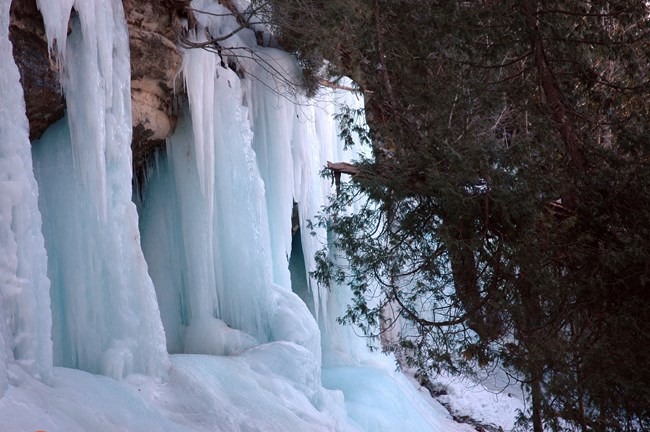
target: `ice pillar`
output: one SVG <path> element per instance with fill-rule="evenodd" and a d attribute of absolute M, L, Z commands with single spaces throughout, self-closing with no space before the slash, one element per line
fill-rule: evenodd
<path fill-rule="evenodd" d="M 7 370 L 9 362 L 16 362 L 37 377 L 47 373 L 52 366 L 52 345 L 50 337 L 51 320 L 47 260 L 41 228 L 41 217 L 37 204 L 38 190 L 32 169 L 32 161 L 23 93 L 19 80 L 19 72 L 12 55 L 12 46 L 8 38 L 10 0 L 0 0 L 0 92 L 2 99 L 0 110 L 0 397 L 8 385 Z"/>

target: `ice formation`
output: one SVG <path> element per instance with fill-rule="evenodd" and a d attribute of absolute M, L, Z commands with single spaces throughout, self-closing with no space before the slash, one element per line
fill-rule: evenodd
<path fill-rule="evenodd" d="M 32 169 L 32 160 L 28 135 L 28 122 L 26 117 L 22 88 L 19 81 L 19 71 L 13 59 L 12 48 L 8 35 L 10 0 L 1 0 L 0 5 L 0 93 L 3 99 L 0 109 L 0 397 L 6 391 L 9 383 L 9 366 L 16 362 L 35 377 L 45 380 L 52 365 L 52 346 L 50 337 L 51 315 L 50 311 L 49 282 L 47 278 L 47 260 L 41 228 L 41 218 L 37 202 L 37 186 Z"/>
<path fill-rule="evenodd" d="M 131 124 L 130 73 L 127 29 L 121 1 L 83 1 L 73 3 L 77 13 L 72 20 L 72 31 L 61 39 L 55 39 L 63 71 L 61 79 L 67 102 L 67 118 L 49 129 L 39 142 L 34 143 L 35 170 L 41 191 L 40 202 L 44 220 L 43 228 L 49 260 L 48 275 L 51 281 L 52 331 L 55 364 L 121 378 L 131 373 L 144 373 L 160 377 L 168 365 L 162 326 L 153 287 L 139 243 L 138 219 L 135 206 L 131 200 Z M 47 2 L 40 5 L 49 32 L 61 38 L 59 27 L 67 27 L 67 21 L 57 22 L 69 10 L 70 2 Z"/>
<path fill-rule="evenodd" d="M 316 251 L 328 235 L 322 230 L 311 236 L 306 223 L 321 209 L 332 186 L 317 175 L 327 160 L 350 160 L 355 154 L 342 148 L 334 115 L 339 104 L 361 104 L 355 95 L 324 91 L 316 102 L 290 91 L 298 69 L 288 53 L 256 46 L 254 32 L 244 29 L 225 41 L 221 56 L 202 50 L 186 50 L 183 71 L 189 101 L 181 112 L 176 131 L 152 163 L 136 206 L 132 203 L 130 94 L 128 40 L 121 0 L 38 0 L 51 47 L 62 67 L 62 85 L 67 101 L 67 115 L 30 146 L 22 92 L 7 33 L 10 0 L 0 0 L 0 174 L 0 422 L 3 430 L 92 431 L 130 430 L 191 431 L 431 431 L 465 430 L 395 370 L 391 358 L 370 352 L 352 330 L 334 323 L 347 301 L 345 287 L 319 291 L 308 275 Z M 217 15 L 197 15 L 213 35 L 230 33 L 238 24 L 218 2 L 194 1 L 194 7 Z M 298 209 L 301 236 L 292 239 L 291 218 L 295 201 Z M 68 18 L 73 7 L 72 31 L 68 33 Z M 234 61 L 244 74 L 225 66 Z"/>

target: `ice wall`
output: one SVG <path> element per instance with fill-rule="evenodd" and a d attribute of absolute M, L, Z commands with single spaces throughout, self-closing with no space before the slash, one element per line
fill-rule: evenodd
<path fill-rule="evenodd" d="M 19 80 L 19 72 L 13 59 L 12 48 L 8 35 L 10 0 L 0 0 L 0 93 L 2 100 L 0 107 L 0 398 L 8 387 L 7 369 L 10 363 L 17 362 L 36 377 L 46 378 L 52 365 L 50 330 L 51 322 L 47 260 L 41 228 L 41 216 L 37 205 L 38 189 L 32 170 L 32 161 L 23 93 Z"/>
<path fill-rule="evenodd" d="M 39 142 L 34 143 L 35 169 L 42 191 L 40 203 L 44 213 L 44 232 L 49 258 L 53 319 L 54 360 L 56 365 L 77 368 L 118 378 L 137 372 L 160 376 L 168 365 L 163 332 L 153 287 L 140 247 L 136 208 L 131 201 L 131 109 L 128 35 L 121 0 L 39 1 L 50 43 L 56 48 L 62 68 L 61 80 L 67 103 L 67 119 L 50 128 Z M 69 10 L 73 5 L 77 13 L 71 19 L 72 31 L 67 35 Z"/>

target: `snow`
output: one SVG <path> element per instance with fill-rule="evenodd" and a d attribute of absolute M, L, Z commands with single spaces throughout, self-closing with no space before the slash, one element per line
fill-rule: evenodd
<path fill-rule="evenodd" d="M 443 394 L 436 398 L 440 402 L 446 406 L 456 416 L 469 418 L 484 425 L 490 425 L 508 431 L 514 428 L 518 413 L 524 410 L 525 395 L 521 386 L 509 381 L 503 370 L 493 370 L 490 376 L 479 381 L 460 376 L 441 375 L 432 380 L 435 385 L 444 390 Z"/>
<path fill-rule="evenodd" d="M 223 42 L 222 58 L 205 50 L 186 50 L 183 73 L 190 102 L 181 109 L 175 133 L 168 139 L 166 151 L 155 155 L 136 207 L 131 200 L 131 119 L 128 38 L 121 0 L 38 0 L 50 46 L 61 67 L 68 114 L 30 147 L 22 90 L 7 35 L 9 0 L 0 0 L 0 173 L 0 422 L 3 430 L 92 431 L 450 431 L 472 430 L 454 422 L 443 408 L 395 370 L 394 358 L 371 352 L 353 328 L 335 324 L 350 298 L 347 287 L 318 288 L 308 274 L 315 266 L 313 257 L 329 234 L 320 228 L 313 237 L 306 225 L 323 207 L 333 186 L 317 174 L 328 160 L 351 161 L 362 148 L 343 149 L 334 115 L 342 106 L 362 107 L 359 96 L 326 90 L 313 102 L 291 89 L 290 83 L 299 80 L 296 64 L 286 52 L 256 46 L 254 33 L 245 29 Z M 200 23 L 216 36 L 239 27 L 234 18 L 199 15 Z M 301 245 L 304 264 L 295 267 L 305 273 L 293 278 L 288 266 L 293 244 Z M 300 242 L 293 242 L 291 220 L 294 201 L 299 208 Z M 195 8 L 224 14 L 224 6 L 207 0 L 193 2 Z M 310 294 L 311 311 L 296 293 Z M 68 18 L 73 7 L 76 12 L 68 35 Z M 239 73 L 225 66 L 238 61 Z"/>
<path fill-rule="evenodd" d="M 186 351 L 199 354 L 208 354 L 218 356 L 231 355 L 260 344 L 257 340 L 248 334 L 239 330 L 230 328 L 226 323 L 221 320 L 215 318 L 193 319 L 192 325 L 188 326 L 185 332 L 184 345 Z"/>

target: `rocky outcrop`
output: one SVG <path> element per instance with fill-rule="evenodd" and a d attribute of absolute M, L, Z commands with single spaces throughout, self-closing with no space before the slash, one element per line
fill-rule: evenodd
<path fill-rule="evenodd" d="M 182 57 L 175 44 L 180 26 L 179 16 L 163 2 L 152 0 L 124 0 L 124 6 L 129 32 L 131 56 L 131 76 L 133 127 L 133 156 L 136 167 L 142 163 L 154 148 L 161 146 L 174 129 L 176 116 L 174 110 L 174 100 L 183 90 L 183 85 L 179 78 L 182 61 Z"/>
<path fill-rule="evenodd" d="M 26 110 L 30 128 L 30 139 L 38 139 L 49 126 L 63 117 L 65 105 L 60 86 L 56 64 L 49 56 L 43 21 L 34 0 L 14 0 L 11 5 L 10 16 L 10 39 L 12 43 L 14 57 L 20 72 L 26 105 Z"/>
<path fill-rule="evenodd" d="M 179 79 L 182 57 L 176 46 L 177 35 L 181 27 L 179 12 L 158 0 L 122 0 L 128 25 L 131 52 L 133 135 L 133 157 L 136 168 L 144 161 L 154 148 L 164 145 L 164 139 L 173 132 L 175 124 L 174 101 L 183 91 L 182 83 Z M 34 0 L 14 0 L 11 7 L 10 36 L 13 45 L 14 57 L 20 71 L 30 128 L 30 139 L 38 139 L 46 128 L 64 116 L 65 102 L 61 91 L 56 61 L 49 55 L 42 17 Z"/>

